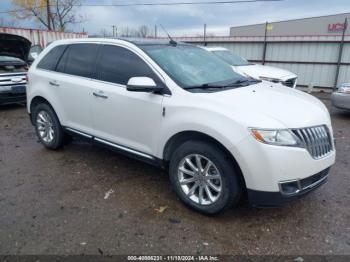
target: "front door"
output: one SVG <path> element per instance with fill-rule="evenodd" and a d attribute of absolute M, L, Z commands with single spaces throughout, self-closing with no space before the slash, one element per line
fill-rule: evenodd
<path fill-rule="evenodd" d="M 131 51 L 123 47 L 112 45 L 104 45 L 100 53 L 96 68 L 97 80 L 94 86 L 92 105 L 93 116 L 94 134 L 97 139 L 102 139 L 118 145 L 150 155 L 154 154 L 157 144 L 158 135 L 161 127 L 163 95 L 151 93 L 140 93 L 127 91 L 126 84 L 131 77 L 150 77 L 159 83 L 159 79 L 145 61 Z"/>

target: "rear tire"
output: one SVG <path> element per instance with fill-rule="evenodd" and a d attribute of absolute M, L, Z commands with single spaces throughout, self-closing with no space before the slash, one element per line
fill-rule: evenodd
<path fill-rule="evenodd" d="M 177 195 L 186 205 L 195 210 L 205 214 L 216 214 L 239 202 L 242 191 L 242 187 L 239 181 L 238 175 L 231 158 L 223 150 L 212 144 L 200 141 L 188 141 L 178 147 L 171 157 L 169 171 L 170 179 L 173 187 Z"/>
<path fill-rule="evenodd" d="M 33 120 L 37 136 L 42 144 L 49 149 L 56 150 L 64 145 L 65 135 L 62 127 L 57 116 L 52 107 L 44 103 L 42 103 L 37 105 L 34 109 L 33 116 Z"/>

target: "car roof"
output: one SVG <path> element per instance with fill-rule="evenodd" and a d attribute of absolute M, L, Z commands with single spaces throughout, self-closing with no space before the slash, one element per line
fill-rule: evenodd
<path fill-rule="evenodd" d="M 221 47 L 205 47 L 207 46 L 203 47 L 204 49 L 211 52 L 216 51 L 228 51 L 228 49 Z"/>
<path fill-rule="evenodd" d="M 157 39 L 137 38 L 76 38 L 72 39 L 67 39 L 54 41 L 55 45 L 62 44 L 83 43 L 94 43 L 99 42 L 106 43 L 133 44 L 137 46 L 150 45 L 168 45 L 170 44 L 169 40 L 161 39 Z M 178 43 L 178 44 L 185 45 L 185 43 L 179 42 Z"/>

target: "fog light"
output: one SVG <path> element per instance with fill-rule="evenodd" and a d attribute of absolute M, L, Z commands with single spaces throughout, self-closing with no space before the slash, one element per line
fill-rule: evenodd
<path fill-rule="evenodd" d="M 298 193 L 300 190 L 299 182 L 297 181 L 291 181 L 293 182 L 289 182 L 281 183 L 279 184 L 281 193 L 283 194 L 290 195 Z"/>

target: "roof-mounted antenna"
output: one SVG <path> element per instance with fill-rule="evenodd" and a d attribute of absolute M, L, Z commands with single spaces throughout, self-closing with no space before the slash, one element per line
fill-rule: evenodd
<path fill-rule="evenodd" d="M 171 45 L 176 46 L 177 44 L 177 43 L 171 36 L 163 26 L 161 23 L 160 25 L 163 30 L 167 35 L 170 41 L 169 42 Z"/>

